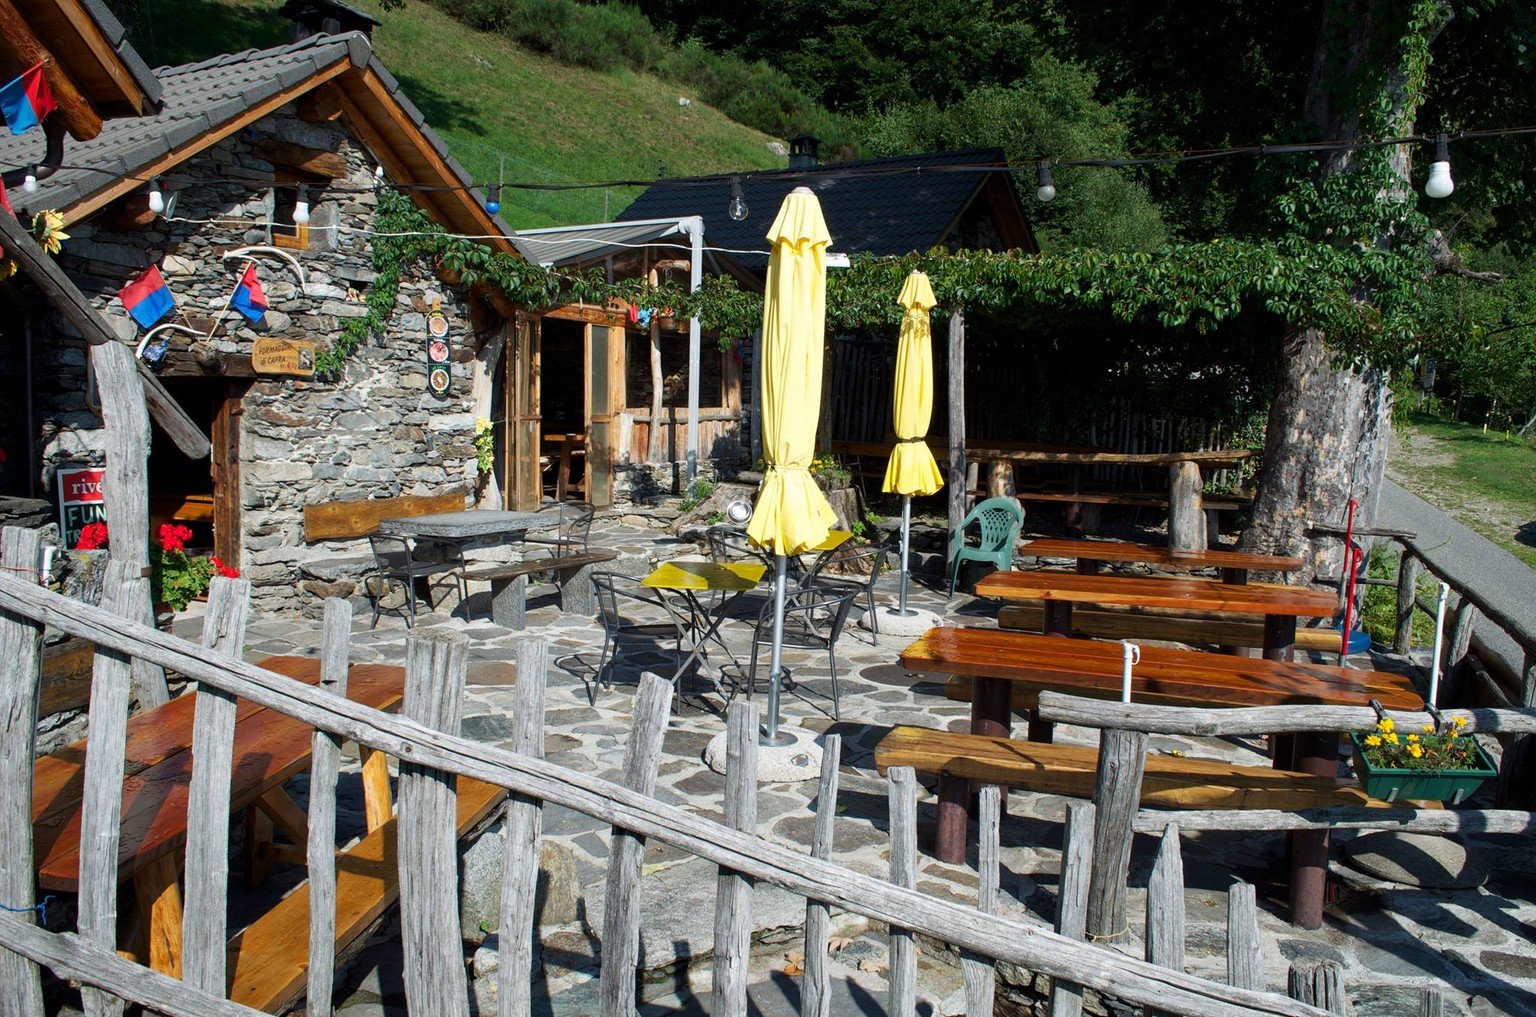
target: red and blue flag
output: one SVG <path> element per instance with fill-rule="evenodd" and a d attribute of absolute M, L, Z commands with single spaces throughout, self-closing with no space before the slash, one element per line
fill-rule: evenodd
<path fill-rule="evenodd" d="M 175 308 L 175 301 L 157 266 L 151 266 L 147 271 L 119 291 L 119 297 L 125 307 L 138 324 L 146 329 L 153 326 Z"/>
<path fill-rule="evenodd" d="M 20 135 L 37 126 L 56 106 L 45 76 L 42 63 L 38 63 L 7 84 L 0 88 L 0 112 L 13 135 Z"/>
<path fill-rule="evenodd" d="M 268 306 L 267 301 L 259 282 L 254 264 L 248 263 L 229 304 L 253 324 L 261 322 Z"/>

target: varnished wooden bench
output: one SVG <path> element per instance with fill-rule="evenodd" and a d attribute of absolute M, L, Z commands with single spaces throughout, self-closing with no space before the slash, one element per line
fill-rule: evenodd
<path fill-rule="evenodd" d="M 1264 623 L 1216 617 L 1203 618 L 1196 616 L 1158 613 L 1152 610 L 1112 610 L 1079 607 L 1073 610 L 1071 623 L 1074 633 L 1104 639 L 1137 641 L 1146 639 L 1239 647 L 1262 647 L 1264 643 Z M 1009 605 L 998 610 L 999 629 L 1039 632 L 1043 626 L 1044 608 L 1036 605 Z M 1297 627 L 1293 646 L 1305 650 L 1337 653 L 1340 647 L 1340 634 L 1336 629 Z"/>
<path fill-rule="evenodd" d="M 875 748 L 876 769 L 883 775 L 890 766 L 911 766 L 918 772 L 959 778 L 1049 794 L 1085 798 L 1093 796 L 1099 752 L 1095 747 L 1051 744 L 898 725 L 883 736 Z M 1150 754 L 1146 760 L 1140 802 L 1147 806 L 1198 809 L 1270 809 L 1291 810 L 1339 806 L 1370 807 L 1387 805 L 1369 798 L 1355 780 L 1192 758 Z"/>
<path fill-rule="evenodd" d="M 231 939 L 228 945 L 229 999 L 271 1013 L 281 1013 L 302 996 L 306 989 L 309 929 L 309 884 L 307 880 L 258 920 Z M 369 931 L 400 895 L 396 820 L 392 818 L 337 856 L 336 870 L 336 958 L 341 961 L 364 942 Z M 505 789 L 462 776 L 457 781 L 457 835 L 462 840 L 489 817 L 507 793 Z"/>
<path fill-rule="evenodd" d="M 526 621 L 526 592 L 530 576 L 549 573 L 560 592 L 562 612 L 589 615 L 595 612 L 595 590 L 591 577 L 594 564 L 615 560 L 618 554 L 611 550 L 595 548 L 589 550 L 470 570 L 464 573 L 465 580 L 488 581 L 491 585 L 492 617 L 496 624 L 515 629 L 523 629 Z"/>

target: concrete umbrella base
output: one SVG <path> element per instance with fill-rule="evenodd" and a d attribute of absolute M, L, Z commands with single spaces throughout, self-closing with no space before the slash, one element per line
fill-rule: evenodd
<path fill-rule="evenodd" d="M 758 783 L 777 783 L 819 779 L 823 753 L 817 733 L 803 728 L 781 725 L 779 729 L 780 734 L 792 736 L 793 742 L 783 746 L 758 745 Z M 704 762 L 715 772 L 725 774 L 727 753 L 726 732 L 722 731 L 711 740 L 704 752 Z"/>

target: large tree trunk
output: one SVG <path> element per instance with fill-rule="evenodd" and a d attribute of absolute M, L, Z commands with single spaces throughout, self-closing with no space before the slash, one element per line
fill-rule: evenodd
<path fill-rule="evenodd" d="M 1342 525 L 1350 498 L 1358 499 L 1357 525 L 1370 526 L 1374 520 L 1389 436 L 1390 378 L 1366 364 L 1336 371 L 1320 330 L 1304 329 L 1287 338 L 1286 357 L 1267 426 L 1265 462 L 1250 523 L 1241 545 L 1248 550 L 1304 555 L 1308 577 L 1342 575 L 1342 542 L 1336 538 L 1312 538 L 1306 531 L 1310 524 Z M 1399 43 L 1405 30 L 1404 14 L 1409 5 L 1392 0 L 1334 0 L 1325 6 L 1306 102 L 1305 117 L 1324 139 L 1351 141 L 1365 136 L 1411 134 L 1416 110 L 1415 90 L 1406 86 L 1406 67 L 1380 67 L 1382 59 L 1409 60 Z M 1326 153 L 1318 174 L 1324 178 L 1356 169 L 1356 153 L 1347 149 Z M 1388 151 L 1401 183 L 1397 196 L 1408 202 L 1409 147 L 1399 144 Z M 1390 104 L 1382 122 L 1362 125 L 1361 108 L 1371 108 L 1361 95 L 1386 96 Z M 1382 235 L 1376 242 L 1385 247 L 1392 237 Z M 1371 294 L 1361 291 L 1355 298 L 1368 302 Z"/>

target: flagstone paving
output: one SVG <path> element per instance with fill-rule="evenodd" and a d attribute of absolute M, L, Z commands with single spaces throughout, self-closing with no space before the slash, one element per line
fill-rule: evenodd
<path fill-rule="evenodd" d="M 1468 837 L 1468 848 L 1493 874 L 1482 888 L 1444 893 L 1380 882 L 1343 868 L 1336 838 L 1333 869 L 1341 887 L 1320 931 L 1292 929 L 1285 917 L 1285 837 L 1268 834 L 1205 834 L 1184 837 L 1190 972 L 1225 980 L 1226 888 L 1237 878 L 1259 887 L 1267 982 L 1283 992 L 1287 964 L 1297 957 L 1322 956 L 1341 962 L 1349 995 L 1362 1016 L 1416 1012 L 1418 987 L 1444 983 L 1450 1013 L 1536 1015 L 1536 856 L 1528 837 Z M 663 642 L 639 640 L 621 646 L 609 690 L 595 681 L 604 634 L 596 619 L 561 614 L 552 587 L 531 588 L 527 628 L 519 633 L 491 623 L 487 591 L 474 588 L 464 605 L 449 601 L 417 620 L 420 627 L 447 627 L 465 634 L 472 645 L 463 733 L 484 743 L 507 744 L 517 645 L 538 638 L 552 646 L 546 710 L 546 756 L 555 763 L 616 780 L 629 731 L 634 684 L 645 669 L 670 677 L 674 650 Z M 784 723 L 842 735 L 843 755 L 833 858 L 855 869 L 883 877 L 887 871 L 886 784 L 871 764 L 879 725 L 912 724 L 961 730 L 968 724 L 968 706 L 945 700 L 941 683 L 905 671 L 896 660 L 904 641 L 851 624 L 838 645 L 843 720 L 831 720 L 826 654 L 785 650 L 796 686 L 782 698 Z M 647 975 L 645 1014 L 706 1013 L 715 883 L 712 866 L 667 845 L 652 843 L 644 861 L 642 949 Z M 601 823 L 552 806 L 545 811 L 545 838 L 568 848 L 581 894 L 576 922 L 544 928 L 543 982 L 551 1014 L 591 1013 L 609 835 Z M 1049 923 L 1054 916 L 1064 800 L 1014 792 L 1002 830 L 1002 912 L 1030 923 Z M 713 819 L 721 816 L 724 781 L 702 763 L 703 748 L 724 726 L 722 698 L 703 681 L 670 721 L 656 797 Z M 804 903 L 781 890 L 758 888 L 754 1001 L 763 1014 L 792 1013 L 798 991 L 793 977 Z M 880 930 L 844 915 L 839 928 L 837 1014 L 884 1012 L 884 956 Z M 350 1017 L 403 1013 L 397 930 L 387 930 L 339 980 L 338 1013 Z M 597 520 L 591 542 L 620 552 L 614 569 L 639 576 L 669 557 L 699 553 L 697 545 L 645 527 L 643 514 Z M 759 794 L 759 835 L 798 850 L 808 850 L 814 818 L 815 781 L 762 785 Z M 918 890 L 970 905 L 975 901 L 975 872 L 932 859 L 932 786 L 920 791 Z M 260 618 L 248 626 L 246 656 L 317 651 L 317 621 Z M 936 573 L 911 589 L 912 603 L 964 626 L 995 624 L 995 605 L 961 596 L 947 603 Z M 365 609 L 354 622 L 354 660 L 401 662 L 407 633 L 402 620 L 386 617 L 371 631 Z M 951 957 L 925 952 L 919 991 L 928 1014 L 959 1012 L 959 975 Z M 1263 764 L 1261 742 L 1152 736 L 1149 750 Z M 1131 863 L 1131 928 L 1105 947 L 1140 956 L 1142 909 L 1154 843 L 1140 837 Z M 767 587 L 744 596 L 722 631 L 743 665 L 750 657 L 751 625 Z M 478 1007 L 493 1013 L 494 937 L 475 956 Z M 1058 741 L 1096 745 L 1097 732 L 1058 725 Z M 895 572 L 880 578 L 877 601 L 896 602 Z"/>

